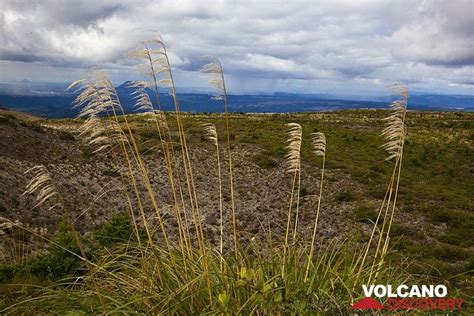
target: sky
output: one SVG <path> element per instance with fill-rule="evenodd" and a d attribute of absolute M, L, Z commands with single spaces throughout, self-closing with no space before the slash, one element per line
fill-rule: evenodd
<path fill-rule="evenodd" d="M 405 0 L 389 1 L 342 0 L 320 1 L 220 1 L 176 0 L 172 1 L 114 0 L 95 1 L 17 0 L 0 0 L 0 82 L 11 82 L 26 79 L 37 82 L 70 82 L 83 76 L 88 68 L 97 67 L 106 69 L 116 83 L 141 78 L 131 60 L 124 57 L 126 52 L 138 46 L 140 41 L 153 37 L 153 29 L 161 34 L 168 48 L 179 92 L 209 90 L 205 76 L 198 71 L 202 63 L 200 56 L 211 54 L 219 58 L 224 67 L 229 92 L 237 94 L 283 92 L 345 94 L 349 95 L 384 94 L 389 83 L 403 81 L 413 90 L 438 93 L 474 94 L 474 0 L 426 1 Z"/>

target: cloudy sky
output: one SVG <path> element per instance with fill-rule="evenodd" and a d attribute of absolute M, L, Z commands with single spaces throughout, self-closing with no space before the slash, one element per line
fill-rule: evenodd
<path fill-rule="evenodd" d="M 226 71 L 230 92 L 237 93 L 272 92 L 277 91 L 317 93 L 364 94 L 383 94 L 387 84 L 397 81 L 405 81 L 413 90 L 446 93 L 474 93 L 474 0 L 380 1 L 351 0 L 329 1 L 218 1 L 177 0 L 163 1 L 114 1 L 0 0 L 0 81 L 5 82 L 27 79 L 44 82 L 67 82 L 81 77 L 86 69 L 97 66 L 108 70 L 115 82 L 139 78 L 131 63 L 122 56 L 140 41 L 151 36 L 150 30 L 156 30 L 162 34 L 170 52 L 179 87 L 182 91 L 206 88 L 205 79 L 197 72 L 200 56 L 210 54 L 220 57 Z"/>

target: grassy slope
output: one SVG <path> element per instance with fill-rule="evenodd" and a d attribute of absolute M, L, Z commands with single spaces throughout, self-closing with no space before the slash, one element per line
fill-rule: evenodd
<path fill-rule="evenodd" d="M 396 246 L 403 254 L 433 267 L 432 275 L 440 273 L 453 284 L 451 288 L 462 288 L 466 294 L 472 293 L 472 271 L 474 267 L 474 253 L 473 249 L 474 221 L 472 195 L 474 188 L 472 182 L 472 142 L 474 138 L 474 113 L 432 113 L 410 112 L 407 118 L 408 132 L 399 198 L 399 213 L 393 233 L 397 238 Z M 315 130 L 326 133 L 328 145 L 327 158 L 328 168 L 344 170 L 364 187 L 365 192 L 352 191 L 342 192 L 339 198 L 343 201 L 348 199 L 357 200 L 360 206 L 355 211 L 354 218 L 361 221 L 374 215 L 363 205 L 366 197 L 382 198 L 389 175 L 390 164 L 383 162 L 385 154 L 381 146 L 384 140 L 379 136 L 383 126 L 380 119 L 387 114 L 383 111 L 372 111 L 366 110 L 310 114 L 245 116 L 236 114 L 232 120 L 233 142 L 258 145 L 264 151 L 255 155 L 255 161 L 264 168 L 280 164 L 285 154 L 285 124 L 289 122 L 302 123 L 306 137 Z M 185 120 L 188 140 L 194 145 L 201 145 L 203 141 L 200 123 L 204 121 L 215 122 L 220 133 L 224 131 L 223 119 L 215 115 L 188 115 Z M 136 133 L 144 140 L 152 138 L 153 133 L 141 117 L 136 116 L 132 121 Z M 314 163 L 307 137 L 303 146 L 303 159 L 309 163 Z M 69 120 L 49 122 L 55 125 L 72 125 Z M 147 146 L 154 146 L 153 142 L 149 142 Z"/>

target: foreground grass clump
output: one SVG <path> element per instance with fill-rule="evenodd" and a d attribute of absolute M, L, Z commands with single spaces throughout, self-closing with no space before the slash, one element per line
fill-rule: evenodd
<path fill-rule="evenodd" d="M 84 313 L 153 314 L 198 314 L 203 312 L 237 314 L 266 313 L 314 313 L 318 312 L 339 313 L 349 312 L 352 301 L 362 296 L 360 285 L 355 293 L 351 290 L 357 269 L 357 243 L 351 241 L 333 242 L 315 257 L 309 270 L 307 280 L 301 270 L 308 253 L 307 247 L 301 242 L 289 249 L 285 261 L 285 278 L 281 277 L 282 257 L 278 245 L 272 246 L 260 240 L 253 240 L 239 255 L 238 261 L 231 254 L 221 257 L 219 253 L 210 248 L 207 264 L 201 257 L 199 251 L 192 252 L 189 257 L 182 258 L 178 248 L 171 255 L 160 246 L 141 247 L 134 243 L 118 244 L 97 256 L 91 270 L 86 275 L 61 280 L 47 287 L 37 286 L 43 282 L 34 281 L 29 287 L 26 283 L 20 288 L 10 285 L 18 297 L 11 297 L 10 306 L 1 311 L 10 314 Z M 379 282 L 390 282 L 395 285 L 407 282 L 421 282 L 406 273 L 406 262 L 397 258 L 395 263 L 379 272 Z M 208 290 L 208 282 L 212 283 L 210 296 Z M 28 300 L 20 294 L 29 292 Z M 84 271 L 85 265 L 78 269 Z M 205 275 L 208 270 L 209 278 Z"/>

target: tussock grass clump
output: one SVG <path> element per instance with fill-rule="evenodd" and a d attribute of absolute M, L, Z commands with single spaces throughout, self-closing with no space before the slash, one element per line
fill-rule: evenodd
<path fill-rule="evenodd" d="M 306 277 L 298 262 L 303 263 L 308 253 L 305 244 L 296 244 L 287 252 L 285 278 L 281 276 L 281 254 L 279 244 L 270 245 L 265 241 L 256 240 L 240 250 L 238 262 L 232 255 L 222 256 L 210 249 L 206 268 L 198 248 L 194 249 L 189 259 L 182 259 L 178 247 L 170 257 L 165 248 L 157 246 L 142 247 L 129 243 L 110 248 L 100 256 L 95 269 L 80 278 L 64 279 L 60 285 L 37 289 L 31 298 L 6 309 L 5 313 L 78 313 L 83 311 L 88 313 L 135 314 L 197 314 L 202 313 L 247 314 L 326 313 L 350 313 L 351 298 L 363 295 L 358 291 L 353 293 L 351 288 L 356 272 L 358 242 L 350 241 L 334 242 L 321 248 L 313 260 Z M 395 284 L 415 281 L 406 275 L 407 262 L 398 261 L 379 273 L 379 281 Z M 206 284 L 211 281 L 211 302 Z M 97 291 L 104 298 L 104 307 L 99 301 Z M 91 283 L 94 276 L 99 288 L 94 288 Z M 171 262 L 171 257 L 177 258 L 175 262 Z M 209 280 L 205 274 L 210 273 Z"/>

